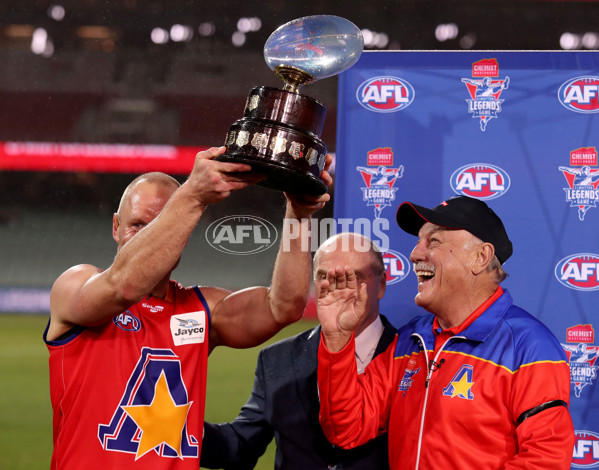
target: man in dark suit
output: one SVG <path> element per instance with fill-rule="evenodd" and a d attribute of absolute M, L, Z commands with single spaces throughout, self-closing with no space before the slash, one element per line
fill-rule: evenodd
<path fill-rule="evenodd" d="M 275 470 L 353 469 L 357 470 L 388 469 L 387 438 L 385 434 L 358 448 L 345 450 L 332 446 L 324 436 L 319 423 L 319 403 L 317 387 L 317 353 L 320 340 L 320 326 L 283 340 L 262 349 L 259 355 L 252 394 L 236 419 L 232 423 L 217 424 L 205 423 L 201 460 L 201 467 L 234 470 L 252 469 L 274 436 L 277 447 L 275 461 Z M 314 257 L 314 281 L 317 293 L 321 282 L 327 278 L 327 271 L 338 266 L 351 266 L 355 269 L 359 282 L 366 284 L 368 291 L 368 314 L 356 332 L 356 367 L 361 373 L 373 357 L 384 351 L 394 338 L 396 330 L 379 312 L 379 300 L 383 297 L 386 286 L 386 275 L 382 255 L 370 239 L 357 234 L 343 233 L 333 236 L 320 246 Z"/>

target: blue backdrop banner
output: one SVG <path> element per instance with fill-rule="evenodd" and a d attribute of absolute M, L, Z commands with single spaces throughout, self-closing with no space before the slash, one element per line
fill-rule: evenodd
<path fill-rule="evenodd" d="M 344 228 L 371 236 L 385 251 L 388 287 L 381 310 L 399 327 L 422 310 L 415 306 L 416 281 L 408 258 L 417 239 L 398 229 L 394 218 L 399 204 L 407 200 L 430 208 L 455 195 L 466 195 L 484 200 L 501 216 L 514 246 L 514 253 L 504 266 L 510 277 L 503 283 L 518 304 L 548 325 L 559 339 L 569 359 L 571 370 L 571 410 L 577 437 L 571 468 L 599 468 L 599 396 L 597 380 L 599 342 L 594 335 L 599 323 L 599 85 L 599 52 L 396 52 L 364 52 L 357 64 L 339 76 L 338 123 L 334 218 L 346 221 Z"/>

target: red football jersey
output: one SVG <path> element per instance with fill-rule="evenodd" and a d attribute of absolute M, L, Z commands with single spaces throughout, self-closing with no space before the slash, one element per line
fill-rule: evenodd
<path fill-rule="evenodd" d="M 103 325 L 73 330 L 68 337 L 57 341 L 45 341 L 50 352 L 50 391 L 53 410 L 54 446 L 51 468 L 55 470 L 93 469 L 198 469 L 203 429 L 210 315 L 208 307 L 198 287 L 186 288 L 171 280 L 166 300 L 148 297 Z"/>

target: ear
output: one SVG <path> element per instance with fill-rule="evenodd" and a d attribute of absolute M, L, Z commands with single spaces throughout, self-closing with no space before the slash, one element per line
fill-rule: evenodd
<path fill-rule="evenodd" d="M 482 243 L 476 248 L 475 255 L 475 259 L 472 265 L 472 270 L 473 274 L 477 275 L 485 271 L 493 259 L 495 255 L 494 250 L 494 246 L 490 243 Z"/>
<path fill-rule="evenodd" d="M 377 295 L 377 297 L 379 300 L 383 298 L 386 290 L 386 271 L 383 271 L 380 276 L 379 283 L 379 287 Z"/>
<path fill-rule="evenodd" d="M 112 234 L 113 238 L 118 245 L 119 240 L 118 237 L 118 231 L 120 224 L 120 222 L 119 217 L 117 213 L 114 213 L 113 215 L 112 230 Z"/>

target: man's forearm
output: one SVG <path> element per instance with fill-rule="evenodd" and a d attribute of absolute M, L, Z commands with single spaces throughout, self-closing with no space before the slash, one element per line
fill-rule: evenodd
<path fill-rule="evenodd" d="M 194 198 L 187 193 L 185 184 L 176 191 L 158 217 L 136 235 L 120 249 L 110 269 L 110 276 L 114 279 L 117 286 L 117 295 L 122 295 L 126 302 L 135 303 L 151 292 L 152 288 L 174 269 L 186 245 L 204 210 Z"/>
<path fill-rule="evenodd" d="M 241 442 L 234 429 L 230 423 L 218 424 L 204 423 L 204 434 L 202 444 L 202 450 L 200 458 L 200 466 L 205 468 L 214 469 L 239 470 L 248 470 L 253 469 L 259 457 L 255 452 L 256 448 L 251 448 L 246 445 L 240 447 Z"/>
<path fill-rule="evenodd" d="M 270 290 L 270 302 L 273 315 L 276 321 L 283 324 L 291 323 L 301 318 L 309 296 L 311 282 L 310 217 L 298 219 L 288 203 L 279 250 L 275 263 Z"/>

